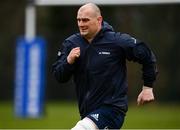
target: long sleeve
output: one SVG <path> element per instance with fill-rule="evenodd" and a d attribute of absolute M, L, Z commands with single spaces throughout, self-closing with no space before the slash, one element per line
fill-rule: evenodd
<path fill-rule="evenodd" d="M 136 61 L 141 64 L 142 64 L 143 67 L 142 68 L 143 74 L 144 86 L 152 87 L 153 86 L 153 82 L 156 80 L 156 76 L 158 72 L 156 62 L 156 58 L 154 54 L 145 43 L 140 43 L 136 45 L 133 49 L 134 61 Z"/>
<path fill-rule="evenodd" d="M 74 67 L 73 63 L 72 65 L 67 62 L 67 57 L 72 48 L 71 47 L 70 43 L 67 41 L 66 40 L 63 44 L 61 49 L 59 49 L 57 59 L 55 62 L 52 66 L 52 72 L 56 79 L 57 80 L 60 82 L 67 82 L 71 77 L 73 73 Z"/>
<path fill-rule="evenodd" d="M 126 58 L 130 61 L 138 62 L 138 63 L 142 64 L 142 77 L 144 81 L 144 85 L 149 87 L 153 87 L 153 83 L 156 79 L 157 74 L 158 72 L 156 64 L 156 58 L 153 52 L 152 51 L 145 43 L 138 40 L 134 38 L 129 36 L 130 35 L 125 35 L 123 40 L 125 43 L 124 49 L 126 54 Z"/>

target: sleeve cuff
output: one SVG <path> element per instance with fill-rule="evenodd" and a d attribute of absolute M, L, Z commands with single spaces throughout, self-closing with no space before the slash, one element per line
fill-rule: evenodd
<path fill-rule="evenodd" d="M 145 82 L 144 81 L 144 86 L 150 87 L 153 88 L 153 83 Z"/>
<path fill-rule="evenodd" d="M 65 65 L 65 69 L 66 67 L 67 69 L 72 71 L 74 69 L 74 65 L 73 64 L 69 64 L 67 60 L 67 59 L 64 61 Z"/>

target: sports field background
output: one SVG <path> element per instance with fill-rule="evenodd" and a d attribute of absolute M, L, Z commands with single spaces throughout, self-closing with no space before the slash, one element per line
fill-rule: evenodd
<path fill-rule="evenodd" d="M 123 128 L 130 129 L 180 129 L 180 89 L 179 85 L 180 69 L 180 24 L 180 19 L 179 15 L 180 9 L 180 4 L 173 4 L 157 5 L 152 4 L 152 5 L 110 6 L 101 6 L 103 17 L 104 20 L 108 22 L 114 27 L 115 31 L 119 31 L 124 33 L 128 33 L 145 42 L 151 47 L 157 57 L 157 61 L 159 72 L 156 83 L 154 85 L 155 96 L 157 100 L 154 102 L 138 108 L 135 103 L 131 103 L 139 93 L 141 89 L 141 66 L 132 63 L 128 64 L 128 87 L 130 103 L 129 108 Z M 0 0 L 0 58 L 0 84 L 1 88 L 0 93 L 0 129 L 10 128 L 11 129 L 34 129 L 69 129 L 74 126 L 79 119 L 79 116 L 76 102 L 63 102 L 60 100 L 71 100 L 75 101 L 76 97 L 74 88 L 71 83 L 63 84 L 58 84 L 52 75 L 51 70 L 52 65 L 56 59 L 57 51 L 64 39 L 73 33 L 78 31 L 76 20 L 76 12 L 79 7 L 77 6 L 43 7 L 37 7 L 37 36 L 42 36 L 47 42 L 47 67 L 46 90 L 45 99 L 46 97 L 45 111 L 44 115 L 39 119 L 25 119 L 15 117 L 13 110 L 14 91 L 15 89 L 14 83 L 15 67 L 16 58 L 15 53 L 18 37 L 24 36 L 25 26 L 25 12 L 26 0 Z M 57 102 L 49 102 L 51 101 L 59 101 Z"/>
<path fill-rule="evenodd" d="M 44 116 L 38 119 L 24 119 L 15 117 L 13 110 L 13 103 L 9 102 L 1 102 L 0 105 L 0 129 L 4 129 L 6 128 L 13 129 L 11 128 L 22 129 L 33 129 L 31 128 L 40 129 L 45 129 L 49 128 L 54 129 L 68 129 L 72 127 L 79 119 L 78 110 L 75 102 L 50 102 L 46 104 Z M 180 105 L 172 104 L 157 104 L 151 103 L 153 104 L 148 104 L 144 106 L 139 107 L 134 104 L 129 104 L 129 108 L 123 128 L 130 129 L 163 129 L 180 129 Z"/>

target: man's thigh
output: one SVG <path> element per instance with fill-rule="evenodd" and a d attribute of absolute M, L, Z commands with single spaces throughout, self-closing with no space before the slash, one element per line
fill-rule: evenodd
<path fill-rule="evenodd" d="M 90 119 L 86 117 L 85 118 L 77 122 L 77 124 L 70 130 L 98 130 L 98 129 L 95 123 Z"/>

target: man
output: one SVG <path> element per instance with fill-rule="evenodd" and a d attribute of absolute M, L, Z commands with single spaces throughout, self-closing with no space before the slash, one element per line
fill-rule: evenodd
<path fill-rule="evenodd" d="M 137 99 L 138 105 L 154 100 L 153 90 L 152 86 L 156 78 L 156 67 L 155 69 L 156 60 L 154 55 L 150 49 L 142 42 L 132 37 L 127 34 L 118 33 L 114 32 L 112 27 L 107 23 L 103 21 L 100 10 L 96 5 L 92 3 L 88 3 L 80 7 L 77 14 L 77 21 L 80 33 L 75 34 L 66 39 L 63 44 L 63 48 L 58 52 L 58 56 L 57 60 L 53 65 L 53 73 L 56 78 L 59 82 L 66 82 L 73 76 L 75 84 L 78 101 L 79 110 L 80 114 L 82 120 L 79 121 L 72 130 L 83 130 L 106 129 L 120 129 L 124 121 L 125 114 L 128 108 L 127 105 L 127 88 L 126 59 L 142 64 L 143 68 L 143 76 L 144 84 L 142 90 Z"/>

